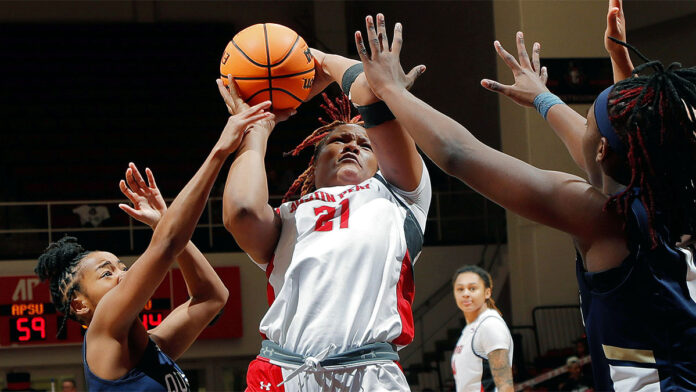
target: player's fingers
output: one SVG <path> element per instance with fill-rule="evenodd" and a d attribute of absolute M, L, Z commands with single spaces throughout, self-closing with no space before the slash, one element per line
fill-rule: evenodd
<path fill-rule="evenodd" d="M 607 29 L 610 35 L 615 35 L 618 29 L 617 27 L 618 21 L 619 8 L 613 7 L 615 8 L 610 8 L 607 15 Z"/>
<path fill-rule="evenodd" d="M 232 98 L 234 102 L 234 106 L 233 106 L 236 110 L 240 110 L 240 105 L 244 105 L 245 101 L 241 97 L 238 86 L 231 74 L 228 77 L 228 81 L 227 85 L 229 93 Z"/>
<path fill-rule="evenodd" d="M 121 203 L 121 204 L 118 205 L 119 208 L 125 212 L 130 216 L 137 219 L 140 215 L 137 210 L 136 210 L 130 206 Z"/>
<path fill-rule="evenodd" d="M 380 13 L 376 14 L 377 22 L 377 30 L 380 47 L 380 51 L 389 51 L 389 42 L 386 30 L 386 24 L 384 15 Z"/>
<path fill-rule="evenodd" d="M 494 41 L 494 46 L 498 54 L 513 72 L 516 75 L 521 69 L 520 65 L 512 55 L 503 48 L 499 41 Z"/>
<path fill-rule="evenodd" d="M 135 201 L 137 197 L 137 195 L 130 190 L 126 184 L 125 180 L 120 180 L 119 185 L 119 187 L 121 191 L 131 202 L 135 203 Z"/>
<path fill-rule="evenodd" d="M 540 43 L 536 42 L 533 44 L 532 59 L 532 65 L 535 72 L 539 75 L 541 70 L 540 65 Z"/>
<path fill-rule="evenodd" d="M 131 168 L 133 172 L 134 177 L 141 189 L 147 189 L 148 187 L 144 180 L 144 179 L 134 163 L 131 163 Z"/>
<path fill-rule="evenodd" d="M 235 114 L 235 104 L 227 88 L 224 84 L 221 79 L 217 79 L 216 81 L 218 88 L 220 94 L 230 114 Z"/>
<path fill-rule="evenodd" d="M 126 180 L 127 184 L 131 191 L 137 194 L 141 194 L 140 186 L 137 183 L 134 177 L 132 169 L 129 167 L 126 172 Z"/>
<path fill-rule="evenodd" d="M 395 25 L 394 30 L 394 34 L 391 49 L 391 51 L 398 55 L 400 53 L 403 43 L 403 39 L 402 34 L 403 28 L 401 24 L 402 23 L 397 22 Z"/>
<path fill-rule="evenodd" d="M 367 50 L 364 43 L 362 36 L 362 34 L 359 30 L 355 32 L 355 38 L 356 46 L 361 62 L 365 62 L 369 60 L 369 58 L 367 55 Z"/>
<path fill-rule="evenodd" d="M 530 68 L 531 66 L 530 60 L 525 46 L 523 34 L 522 32 L 517 32 L 516 37 L 516 41 L 518 53 L 519 63 L 523 68 Z"/>
<path fill-rule="evenodd" d="M 367 36 L 369 43 L 372 58 L 374 59 L 377 54 L 381 52 L 380 45 L 375 26 L 374 21 L 371 15 L 366 16 L 366 24 Z"/>
<path fill-rule="evenodd" d="M 512 86 L 505 85 L 493 80 L 487 79 L 482 79 L 481 82 L 482 87 L 486 88 L 487 90 L 507 95 L 511 87 Z"/>
<path fill-rule="evenodd" d="M 414 83 L 416 79 L 422 75 L 425 71 L 426 69 L 425 65 L 421 65 L 414 67 L 406 76 L 408 82 L 407 83 L 407 89 L 410 89 Z"/>
<path fill-rule="evenodd" d="M 157 188 L 157 187 L 154 176 L 152 172 L 149 168 L 146 168 L 145 170 L 148 181 L 149 187 L 152 188 Z"/>
<path fill-rule="evenodd" d="M 245 119 L 244 121 L 251 116 L 260 111 L 270 108 L 272 102 L 267 100 L 246 109 L 242 112 L 239 114 Z"/>
<path fill-rule="evenodd" d="M 541 72 L 540 77 L 544 85 L 546 85 L 548 78 L 548 72 L 546 67 L 545 66 L 541 68 Z"/>
<path fill-rule="evenodd" d="M 243 122 L 243 128 L 245 129 L 252 124 L 258 121 L 269 118 L 273 116 L 273 113 L 269 112 L 260 112 L 244 119 Z"/>

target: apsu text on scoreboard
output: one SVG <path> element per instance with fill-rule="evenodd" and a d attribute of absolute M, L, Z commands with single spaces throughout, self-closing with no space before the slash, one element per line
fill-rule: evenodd
<path fill-rule="evenodd" d="M 51 344 L 73 344 L 82 342 L 85 329 L 76 322 L 69 320 L 60 335 L 56 335 L 63 317 L 51 302 L 48 284 L 42 282 L 35 276 L 10 276 L 0 278 L 0 347 Z M 238 338 L 242 336 L 242 322 L 239 267 L 216 267 L 216 271 L 230 292 L 229 299 L 222 313 L 213 325 L 207 327 L 198 339 L 215 339 Z M 176 307 L 189 299 L 185 282 L 179 270 L 175 269 L 170 271 L 140 314 L 140 320 L 147 329 L 155 327 Z"/>

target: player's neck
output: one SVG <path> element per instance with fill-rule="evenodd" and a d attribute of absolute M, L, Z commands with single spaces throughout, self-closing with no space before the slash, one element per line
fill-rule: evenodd
<path fill-rule="evenodd" d="M 484 303 L 480 308 L 474 311 L 470 312 L 464 312 L 464 316 L 467 324 L 471 324 L 473 322 L 478 318 L 480 314 L 484 312 L 488 309 L 486 304 Z"/>

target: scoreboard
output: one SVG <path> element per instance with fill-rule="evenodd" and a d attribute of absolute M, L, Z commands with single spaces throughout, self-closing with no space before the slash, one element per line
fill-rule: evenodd
<path fill-rule="evenodd" d="M 48 283 L 43 283 L 35 276 L 0 276 L 0 347 L 16 347 L 28 345 L 82 344 L 85 329 L 73 320 L 68 320 L 60 335 L 56 335 L 63 317 L 51 303 Z M 240 279 L 239 267 L 215 267 L 216 272 L 231 293 L 222 313 L 214 324 L 206 327 L 198 339 L 225 339 L 242 337 L 242 323 Z M 147 330 L 159 325 L 174 308 L 188 300 L 188 295 L 185 282 L 179 269 L 172 269 L 166 276 L 140 314 L 140 319 Z"/>

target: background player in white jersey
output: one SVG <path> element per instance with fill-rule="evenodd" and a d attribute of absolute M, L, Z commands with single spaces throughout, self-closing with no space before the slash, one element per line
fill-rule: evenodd
<path fill-rule="evenodd" d="M 493 284 L 489 273 L 478 266 L 468 265 L 458 269 L 453 276 L 453 288 L 455 300 L 459 308 L 463 313 L 467 323 L 454 350 L 451 361 L 457 392 L 503 391 L 508 392 L 513 391 L 513 380 L 511 367 L 513 355 L 513 343 L 511 335 L 491 296 Z"/>
<path fill-rule="evenodd" d="M 358 104 L 364 123 L 360 124 L 350 117 L 349 103 L 341 99 L 328 105 L 332 122 L 313 132 L 294 152 L 308 146 L 316 146 L 309 168 L 290 190 L 302 188 L 300 200 L 284 203 L 276 210 L 269 205 L 264 159 L 268 139 L 274 126 L 272 121 L 251 127 L 230 170 L 224 195 L 224 223 L 241 247 L 267 273 L 270 308 L 259 326 L 265 338 L 259 357 L 251 363 L 247 375 L 248 391 L 289 390 L 393 391 L 409 389 L 403 373 L 395 362 L 397 346 L 407 345 L 413 338 L 413 320 L 411 310 L 413 295 L 412 266 L 420 250 L 431 193 L 428 174 L 411 138 L 370 91 L 357 61 L 313 51 L 318 76 L 314 83 L 318 92 L 334 80 L 342 84 L 343 89 Z M 234 90 L 234 82 L 230 79 L 231 92 L 219 85 L 232 114 L 246 106 Z M 409 86 L 423 68 L 416 67 L 403 82 Z"/>

